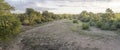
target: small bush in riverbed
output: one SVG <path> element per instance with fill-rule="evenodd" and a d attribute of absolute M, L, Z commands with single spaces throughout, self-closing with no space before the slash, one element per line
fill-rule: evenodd
<path fill-rule="evenodd" d="M 90 21 L 90 23 L 89 21 L 90 26 L 95 26 L 95 22 Z"/>
<path fill-rule="evenodd" d="M 99 20 L 97 23 L 96 21 L 96 26 L 99 28 L 101 28 L 102 24 L 101 20 L 100 22 Z"/>
<path fill-rule="evenodd" d="M 120 28 L 120 22 L 117 22 L 116 26 L 118 27 L 116 28 Z"/>
<path fill-rule="evenodd" d="M 74 22 L 72 23 L 78 23 L 78 20 L 76 19 L 72 21 Z"/>
<path fill-rule="evenodd" d="M 82 25 L 82 29 L 85 30 L 89 29 L 89 24 L 87 23 L 83 23 Z"/>
<path fill-rule="evenodd" d="M 117 30 L 117 29 L 116 25 L 111 25 L 110 30 Z"/>
<path fill-rule="evenodd" d="M 102 25 L 101 28 L 103 30 L 109 30 L 110 28 L 110 27 L 109 23 L 106 23 Z"/>

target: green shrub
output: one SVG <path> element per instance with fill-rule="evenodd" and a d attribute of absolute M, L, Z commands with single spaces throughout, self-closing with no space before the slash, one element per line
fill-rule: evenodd
<path fill-rule="evenodd" d="M 74 18 L 69 18 L 69 20 L 72 20 Z"/>
<path fill-rule="evenodd" d="M 90 26 L 95 26 L 95 22 L 90 21 L 90 23 L 89 21 Z"/>
<path fill-rule="evenodd" d="M 110 27 L 109 23 L 104 23 L 101 27 L 102 30 L 109 30 L 110 28 Z"/>
<path fill-rule="evenodd" d="M 110 30 L 117 30 L 117 29 L 116 25 L 111 25 Z"/>
<path fill-rule="evenodd" d="M 78 20 L 76 19 L 72 21 L 74 22 L 72 23 L 78 23 Z"/>
<path fill-rule="evenodd" d="M 90 18 L 86 17 L 82 17 L 80 20 L 83 22 L 89 22 L 90 20 Z"/>
<path fill-rule="evenodd" d="M 82 29 L 85 30 L 89 29 L 89 24 L 87 23 L 83 23 L 82 25 Z"/>
<path fill-rule="evenodd" d="M 48 17 L 48 21 L 53 21 L 55 19 L 49 18 Z"/>
<path fill-rule="evenodd" d="M 103 23 L 101 21 L 97 21 L 96 24 L 97 27 L 100 28 L 101 28 L 101 27 Z"/>
<path fill-rule="evenodd" d="M 3 40 L 8 40 L 16 35 L 20 32 L 20 28 L 22 27 L 20 27 L 21 25 L 21 24 L 19 20 L 12 16 L 0 16 L 0 40 L 5 41 Z"/>
<path fill-rule="evenodd" d="M 117 22 L 116 26 L 118 27 L 116 28 L 120 28 L 120 22 Z"/>
<path fill-rule="evenodd" d="M 41 19 L 36 19 L 35 21 L 37 24 L 42 22 Z"/>
<path fill-rule="evenodd" d="M 29 25 L 29 20 L 24 20 L 22 24 L 25 25 Z"/>

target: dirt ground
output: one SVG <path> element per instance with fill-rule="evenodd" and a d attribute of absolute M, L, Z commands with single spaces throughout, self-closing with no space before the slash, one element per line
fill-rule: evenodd
<path fill-rule="evenodd" d="M 77 29 L 80 27 L 77 27 L 76 31 L 72 31 L 71 28 L 71 27 L 76 26 L 71 22 L 70 22 L 67 20 L 58 20 L 60 21 L 55 21 L 51 23 L 49 23 L 45 25 L 38 27 L 32 29 L 24 32 L 22 33 L 21 34 L 21 35 L 12 42 L 10 47 L 6 47 L 9 49 L 7 50 L 120 50 L 120 39 L 119 35 L 118 35 L 113 31 L 107 31 L 101 30 L 97 28 L 93 27 L 90 28 L 90 30 L 85 30 Z"/>

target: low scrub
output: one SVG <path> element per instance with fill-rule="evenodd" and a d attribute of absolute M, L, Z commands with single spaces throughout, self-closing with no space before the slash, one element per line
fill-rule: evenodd
<path fill-rule="evenodd" d="M 109 30 L 110 29 L 110 25 L 107 23 L 106 23 L 102 25 L 101 28 L 103 30 Z"/>
<path fill-rule="evenodd" d="M 12 16 L 0 16 L 0 40 L 5 41 L 3 40 L 8 40 L 12 37 L 13 37 L 19 33 L 20 31 L 21 26 L 20 28 L 21 24 L 19 20 Z"/>
<path fill-rule="evenodd" d="M 79 23 L 77 19 L 75 19 L 74 18 L 73 23 Z"/>
<path fill-rule="evenodd" d="M 95 26 L 96 23 L 91 21 L 89 22 L 90 26 Z"/>
<path fill-rule="evenodd" d="M 117 29 L 116 25 L 111 25 L 110 30 L 117 30 Z"/>
<path fill-rule="evenodd" d="M 96 25 L 98 28 L 101 28 L 102 24 L 102 22 L 98 21 L 97 20 Z"/>
<path fill-rule="evenodd" d="M 83 23 L 82 25 L 82 29 L 85 30 L 89 29 L 89 24 L 87 23 Z"/>

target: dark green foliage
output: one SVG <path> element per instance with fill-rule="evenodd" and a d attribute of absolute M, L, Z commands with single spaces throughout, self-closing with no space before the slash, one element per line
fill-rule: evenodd
<path fill-rule="evenodd" d="M 95 22 L 91 21 L 89 22 L 90 26 L 95 26 L 97 24 Z"/>
<path fill-rule="evenodd" d="M 27 8 L 26 10 L 26 14 L 29 15 L 33 14 L 34 12 L 35 14 L 35 10 L 31 8 Z"/>
<path fill-rule="evenodd" d="M 83 23 L 82 25 L 82 29 L 85 30 L 89 29 L 89 24 L 87 23 Z"/>
<path fill-rule="evenodd" d="M 42 14 L 42 15 L 45 19 L 46 22 L 51 21 L 52 21 L 54 17 L 53 18 L 54 14 L 53 13 L 46 11 L 45 10 Z"/>
<path fill-rule="evenodd" d="M 116 27 L 119 28 L 120 28 L 120 20 L 118 20 L 116 24 Z"/>
<path fill-rule="evenodd" d="M 116 25 L 111 25 L 110 30 L 117 30 L 117 29 Z"/>
<path fill-rule="evenodd" d="M 18 14 L 17 18 L 18 17 L 19 18 L 23 25 L 32 25 L 44 22 L 45 19 L 43 19 L 45 18 L 41 16 L 43 15 L 39 12 L 38 12 L 31 8 L 27 8 L 26 11 L 26 13 L 22 14 Z"/>
<path fill-rule="evenodd" d="M 102 30 L 109 30 L 110 28 L 110 24 L 108 23 L 104 23 L 101 27 Z"/>
<path fill-rule="evenodd" d="M 21 24 L 19 20 L 19 19 L 16 18 L 16 16 L 11 14 L 10 11 L 11 10 L 15 9 L 12 7 L 7 3 L 3 0 L 0 0 L 0 41 L 9 40 L 10 39 L 19 33 Z"/>
<path fill-rule="evenodd" d="M 27 19 L 23 21 L 22 24 L 25 25 L 29 25 L 30 21 L 29 23 L 29 19 L 28 21 Z"/>
<path fill-rule="evenodd" d="M 97 27 L 100 28 L 102 28 L 100 27 L 104 24 L 100 21 L 97 21 L 96 24 Z"/>
<path fill-rule="evenodd" d="M 75 19 L 74 18 L 73 23 L 79 23 L 77 19 Z"/>
<path fill-rule="evenodd" d="M 88 12 L 86 11 L 82 11 L 80 15 L 79 20 L 83 21 L 84 22 L 89 22 L 90 21 L 90 17 Z"/>
<path fill-rule="evenodd" d="M 38 22 L 37 18 L 38 19 L 40 20 L 38 15 L 37 17 L 38 14 L 36 14 L 40 12 L 36 12 L 34 9 L 30 8 L 27 8 L 26 10 L 26 14 L 28 18 L 28 19 L 24 20 L 27 21 L 28 20 L 28 22 L 29 20 L 28 25 L 32 25 L 36 24 L 36 20 Z"/>
<path fill-rule="evenodd" d="M 23 25 L 33 25 L 42 23 L 56 20 L 63 19 L 68 19 L 72 18 L 73 15 L 69 14 L 55 14 L 51 12 L 45 11 L 41 12 L 43 13 L 38 12 L 31 8 L 27 8 L 25 13 L 23 14 L 18 14 L 17 17 L 19 18 Z"/>
<path fill-rule="evenodd" d="M 120 18 L 116 17 L 115 13 L 109 8 L 107 10 L 106 8 L 106 13 L 101 13 L 95 14 L 91 12 L 88 13 L 87 11 L 82 11 L 78 19 L 84 22 L 89 22 L 90 26 L 95 26 L 104 30 L 118 30 L 116 29 L 120 28 L 120 21 L 119 20 Z"/>
<path fill-rule="evenodd" d="M 19 20 L 16 18 L 12 16 L 7 16 L 9 15 L 5 16 L 0 16 L 0 40 L 8 40 L 12 37 L 13 37 L 19 33 L 21 24 Z"/>
<path fill-rule="evenodd" d="M 90 20 L 90 18 L 88 17 L 85 17 L 81 18 L 81 21 L 85 22 L 89 22 Z"/>
<path fill-rule="evenodd" d="M 106 8 L 106 13 L 101 15 L 102 19 L 101 18 L 102 22 L 101 20 L 102 24 L 102 25 L 101 29 L 106 30 L 116 30 L 117 28 L 118 21 L 117 23 L 115 19 L 116 19 L 115 13 L 109 8 L 107 10 Z"/>
<path fill-rule="evenodd" d="M 12 7 L 7 3 L 3 0 L 0 0 L 0 15 L 6 15 L 10 14 L 10 10 L 11 10 L 15 9 Z"/>

